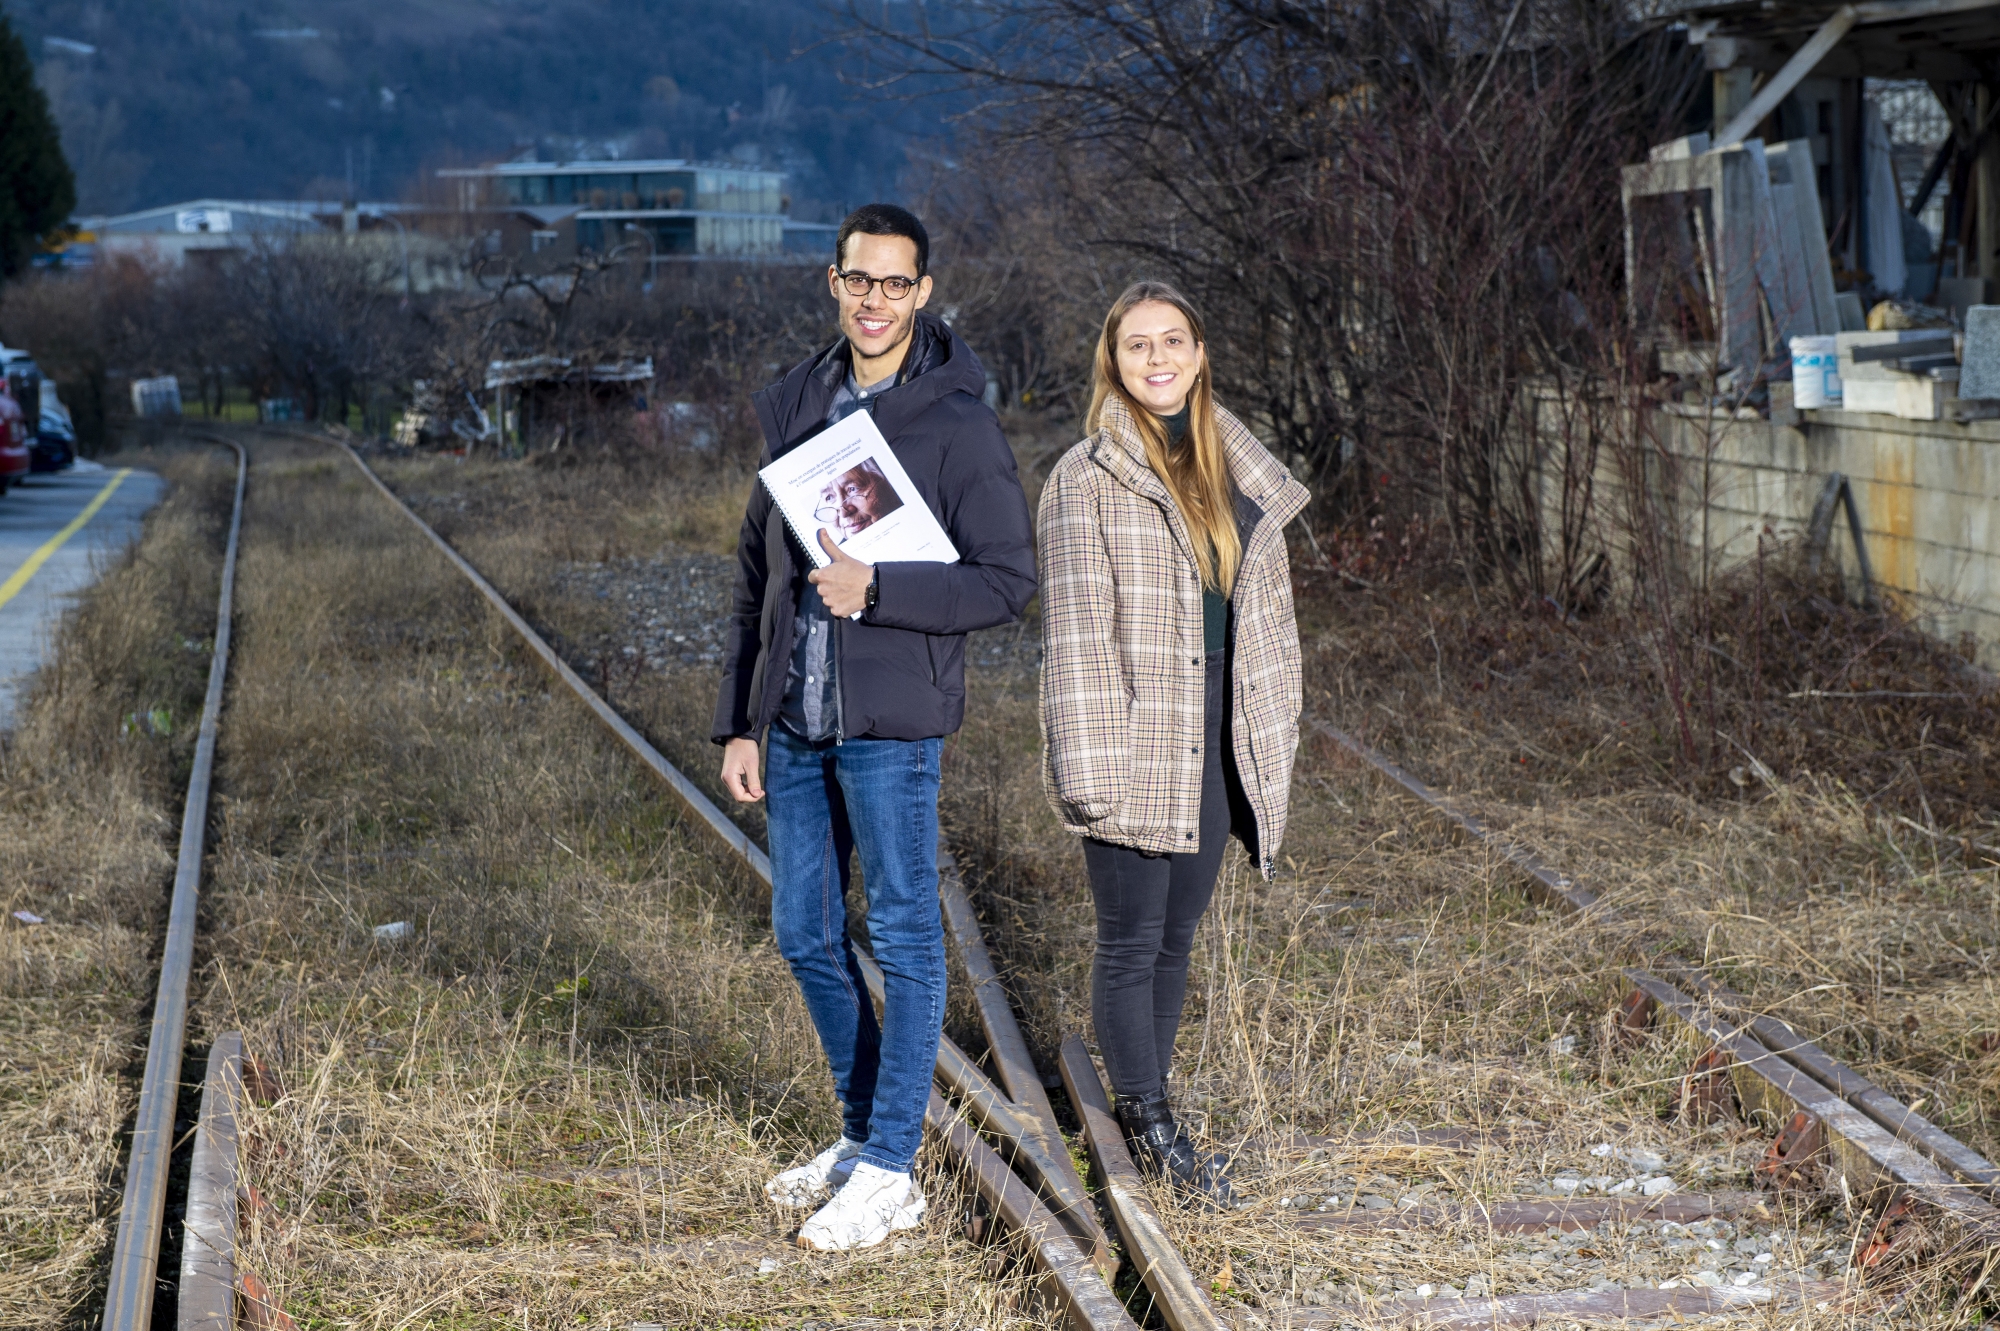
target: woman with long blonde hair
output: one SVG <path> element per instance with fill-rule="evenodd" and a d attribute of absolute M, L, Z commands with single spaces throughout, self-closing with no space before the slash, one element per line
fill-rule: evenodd
<path fill-rule="evenodd" d="M 1169 1106 L 1166 1083 L 1183 1006 L 1192 940 L 1211 899 L 1229 835 L 1238 835 L 1267 879 L 1283 834 L 1301 698 L 1300 659 L 1283 527 L 1306 505 L 1308 493 L 1236 417 L 1215 404 L 1203 322 L 1188 300 L 1164 282 L 1140 282 L 1125 290 L 1107 313 L 1097 350 L 1087 436 L 1060 460 L 1041 495 L 1038 528 L 1044 651 L 1041 703 L 1046 794 L 1068 829 L 1080 835 L 1098 917 L 1092 988 L 1093 1021 L 1124 1129 L 1145 1165 L 1186 1193 L 1226 1207 L 1234 1198 L 1220 1161 L 1197 1152 Z"/>

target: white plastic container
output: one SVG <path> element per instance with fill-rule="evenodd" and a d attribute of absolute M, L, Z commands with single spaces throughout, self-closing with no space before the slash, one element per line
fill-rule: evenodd
<path fill-rule="evenodd" d="M 1796 336 L 1790 339 L 1793 379 L 1793 404 L 1798 409 L 1838 407 L 1843 404 L 1843 390 L 1838 368 L 1837 338 L 1833 335 Z"/>

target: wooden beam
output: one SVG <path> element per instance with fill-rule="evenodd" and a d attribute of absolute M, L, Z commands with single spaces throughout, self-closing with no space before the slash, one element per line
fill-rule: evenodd
<path fill-rule="evenodd" d="M 1833 1092 L 1717 1015 L 1711 1006 L 1701 1003 L 1647 972 L 1627 969 L 1624 976 L 1658 1002 L 1659 1010 L 1681 1021 L 1731 1059 L 1739 1095 L 1748 1103 L 1781 1117 L 1799 1109 L 1819 1120 L 1832 1158 L 1829 1167 L 1853 1192 L 1866 1192 L 1883 1185 L 1903 1191 L 1957 1225 L 1965 1238 L 1980 1248 L 2000 1247 L 2000 1211 Z"/>
<path fill-rule="evenodd" d="M 1716 135 L 1712 147 L 1719 148 L 1741 143 L 1820 62 L 1858 22 L 1861 6 L 1850 4 L 1838 8 L 1787 62 Z"/>

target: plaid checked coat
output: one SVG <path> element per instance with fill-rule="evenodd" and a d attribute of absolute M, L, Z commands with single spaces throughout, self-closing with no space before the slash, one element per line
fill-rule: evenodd
<path fill-rule="evenodd" d="M 1152 853 L 1186 852 L 1197 839 L 1205 731 L 1205 682 L 1202 589 L 1188 531 L 1166 488 L 1144 460 L 1144 447 L 1127 407 L 1115 397 L 1103 406 L 1100 429 L 1061 458 L 1040 496 L 1038 529 L 1043 631 L 1041 699 L 1045 791 L 1068 831 Z M 1265 878 L 1271 877 L 1284 830 L 1302 699 L 1302 670 L 1283 527 L 1306 505 L 1308 493 L 1235 417 L 1217 407 L 1216 415 L 1237 497 L 1244 554 L 1233 592 L 1233 746 L 1237 769 L 1256 819 L 1255 851 Z"/>

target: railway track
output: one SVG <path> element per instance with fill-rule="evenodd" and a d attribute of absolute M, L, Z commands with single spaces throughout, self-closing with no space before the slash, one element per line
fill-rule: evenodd
<path fill-rule="evenodd" d="M 104 1331 L 142 1331 L 153 1323 L 170 1162 L 176 1146 L 175 1133 L 214 756 L 229 660 L 235 575 L 249 459 L 240 442 L 213 436 L 192 436 L 235 450 L 238 466 L 220 583 L 214 643 L 196 748 L 185 801 L 169 915 L 111 1265 L 103 1323 Z M 235 1197 L 233 1131 L 222 1128 L 230 1113 L 231 1070 L 240 1064 L 241 1036 L 222 1036 L 213 1044 L 196 1149 L 199 1163 L 190 1199 L 178 1282 L 180 1328 L 225 1328 L 233 1324 L 235 1293 L 230 1261 Z"/>
<path fill-rule="evenodd" d="M 1103 1331 L 1154 1318 L 1172 1328 L 1297 1328 L 1360 1325 L 1529 1325 L 1559 1317 L 1588 1322 L 1675 1320 L 1744 1310 L 1852 1301 L 1853 1291 L 1836 1282 L 1800 1281 L 1786 1287 L 1579 1290 L 1439 1301 L 1417 1296 L 1264 1312 L 1217 1303 L 1172 1242 L 1113 1120 L 1105 1086 L 1080 1038 L 1065 1039 L 1057 1068 L 1096 1186 L 1086 1185 L 983 939 L 975 910 L 949 854 L 940 854 L 942 906 L 988 1044 L 990 1073 L 950 1040 L 942 1042 L 926 1126 L 1030 1270 L 1043 1304 L 1067 1326 Z M 1691 1104 L 1725 1084 L 1748 1109 L 1765 1112 L 1784 1128 L 1758 1172 L 1761 1181 L 1795 1189 L 1829 1169 L 1876 1206 L 1859 1268 L 1881 1270 L 1941 1221 L 1967 1253 L 2000 1252 L 2000 1213 L 1991 1205 L 2000 1171 L 1795 1033 L 1757 1014 L 1699 970 L 1667 960 L 1628 973 L 1633 985 L 1619 1023 L 1636 1040 L 1653 1021 L 1673 1021 L 1700 1033 L 1714 1051 L 1687 1074 L 1684 1098 Z M 246 1066 L 239 1036 L 214 1041 L 196 1146 L 182 1266 L 180 1327 L 236 1326 L 238 1293 L 256 1326 L 288 1322 L 236 1276 L 231 1256 L 236 1218 L 233 1106 L 240 1102 Z M 1754 1211 L 1765 1204 L 1755 1193 L 1488 1203 L 1364 1213 L 1356 1208 L 1301 1216 L 1298 1227 L 1329 1238 L 1367 1232 L 1548 1232 L 1641 1222 L 1681 1223 Z M 383 483 L 359 455 L 339 444 L 367 480 L 450 561 L 569 690 L 752 872 L 769 882 L 769 863 L 761 848 L 579 676 L 483 576 Z M 1609 914 L 1603 898 L 1500 837 L 1379 754 L 1324 725 L 1320 731 L 1492 848 L 1525 875 L 1531 892 L 1565 912 Z M 147 1197 L 132 1201 L 134 1166 L 114 1264 L 114 1293 L 144 1270 Z M 226 633 L 219 633 L 197 773 L 205 791 L 226 662 Z M 232 573 L 246 458 L 240 464 L 223 603 Z M 200 843 L 183 831 L 182 858 L 193 854 L 188 920 L 199 879 Z M 105 1326 L 148 1326 L 127 1301 Z M 169 1052 L 157 1018 L 148 1071 Z M 186 976 L 177 1003 L 184 1022 Z"/>
<path fill-rule="evenodd" d="M 948 1038 L 941 1043 L 936 1081 L 957 1103 L 934 1091 L 926 1122 L 996 1218 L 1016 1237 L 1037 1272 L 1044 1302 L 1072 1327 L 1098 1331 L 1137 1324 L 1109 1284 L 1119 1266 L 1097 1207 L 1108 1217 L 1160 1320 L 1175 1331 L 1214 1328 L 1302 1328 L 1363 1323 L 1510 1326 L 1563 1317 L 1586 1321 L 1676 1320 L 1755 1307 L 1827 1306 L 1850 1297 L 1836 1282 L 1801 1281 L 1788 1288 L 1582 1291 L 1457 1300 L 1449 1308 L 1421 1299 L 1388 1300 L 1376 1306 L 1301 1307 L 1269 1316 L 1219 1308 L 1172 1243 L 1112 1119 L 1105 1087 L 1080 1038 L 1064 1041 L 1059 1073 L 1100 1186 L 1094 1198 L 1083 1188 L 950 854 L 940 851 L 940 889 L 946 923 L 968 977 L 995 1071 L 990 1078 Z M 366 478 L 460 570 L 555 674 L 707 825 L 768 884 L 769 860 L 699 788 L 680 773 L 583 681 L 486 580 L 343 443 L 341 447 Z M 1736 1197 L 1658 1199 L 1508 1210 L 1505 1202 L 1472 1215 L 1439 1213 L 1360 1218 L 1358 1224 L 1449 1227 L 1470 1222 L 1496 1232 L 1722 1216 L 1746 1204 Z M 1576 911 L 1602 908 L 1594 896 L 1523 851 L 1509 850 L 1534 881 Z M 1629 1028 L 1655 1010 L 1679 1015 L 1677 990 L 1666 1004 L 1627 1003 Z M 1824 1121 L 1873 1148 L 1880 1144 L 1821 1105 Z M 1959 1200 L 1955 1211 L 1983 1229 L 1979 1203 Z M 1373 755 L 1413 792 L 1429 788 Z M 1330 1230 L 1358 1222 L 1351 1214 L 1315 1220 Z M 1768 1070 L 1745 1058 L 1746 1075 L 1770 1080 Z M 864 960 L 864 971 L 879 995 L 879 974 Z M 1924 1182 L 1921 1167 L 1905 1167 L 1905 1172 Z"/>
<path fill-rule="evenodd" d="M 1679 1100 L 1685 1113 L 1697 1114 L 1730 1093 L 1747 1112 L 1777 1130 L 1755 1173 L 1761 1185 L 1834 1193 L 1862 1201 L 1873 1217 L 1854 1264 L 1864 1274 L 1904 1255 L 1928 1233 L 1922 1220 L 1943 1225 L 1950 1235 L 1948 1250 L 1972 1258 L 1976 1273 L 1964 1294 L 1970 1300 L 1983 1288 L 2000 1245 L 2000 1168 L 1869 1080 L 1695 965 L 1660 949 L 1649 965 L 1622 968 L 1631 989 L 1614 1016 L 1621 1038 L 1635 1044 L 1662 1017 L 1693 1032 L 1708 1048 L 1683 1075 Z M 1360 740 L 1322 721 L 1312 728 L 1520 874 L 1533 898 L 1562 913 L 1609 921 L 1619 913 L 1598 892 L 1550 866 L 1539 854 L 1491 830 L 1480 818 Z"/>
<path fill-rule="evenodd" d="M 935 1089 L 926 1110 L 926 1124 L 987 1207 L 1019 1241 L 1038 1274 L 1037 1287 L 1044 1302 L 1080 1331 L 1113 1331 L 1138 1325 L 1110 1284 L 1120 1266 L 1075 1166 L 984 945 L 953 859 L 940 854 L 941 895 L 948 924 L 970 976 L 1004 1090 L 948 1037 L 941 1039 L 935 1080 L 960 1099 L 956 1109 Z M 583 680 L 487 579 L 392 491 L 351 446 L 337 444 L 372 485 L 458 569 L 567 688 L 768 886 L 771 880 L 770 859 L 713 802 Z M 1174 1331 L 1223 1325 L 1208 1305 L 1204 1316 L 1175 1321 L 1175 1314 L 1208 1302 L 1154 1219 L 1131 1249 L 1142 1257 L 1140 1273 L 1162 1302 Z M 1090 1149 L 1123 1161 L 1123 1179 L 1137 1175 L 1116 1128 L 1089 1131 Z M 879 1000 L 882 978 L 871 957 L 863 957 L 864 976 Z M 998 1140 L 998 1152 L 975 1131 L 982 1128 Z M 1102 1082 L 1096 1082 L 1097 1100 L 1104 1101 Z M 1145 1205 L 1141 1193 L 1130 1209 Z"/>

